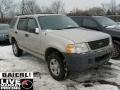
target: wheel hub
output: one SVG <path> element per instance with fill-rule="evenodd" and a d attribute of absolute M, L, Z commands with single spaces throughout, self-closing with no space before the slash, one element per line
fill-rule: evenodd
<path fill-rule="evenodd" d="M 51 71 L 55 76 L 59 76 L 60 72 L 60 66 L 57 60 L 55 59 L 51 59 L 50 63 L 50 67 Z"/>

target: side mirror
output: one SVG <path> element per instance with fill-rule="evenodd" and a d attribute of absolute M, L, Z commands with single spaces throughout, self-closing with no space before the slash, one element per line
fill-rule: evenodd
<path fill-rule="evenodd" d="M 39 28 L 35 28 L 35 33 L 38 34 L 39 34 L 40 31 Z"/>

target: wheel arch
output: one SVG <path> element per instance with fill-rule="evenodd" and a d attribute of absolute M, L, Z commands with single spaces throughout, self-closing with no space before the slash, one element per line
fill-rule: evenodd
<path fill-rule="evenodd" d="M 11 37 L 11 43 L 14 43 L 12 42 L 17 40 L 13 37 Z"/>
<path fill-rule="evenodd" d="M 45 60 L 47 61 L 48 56 L 52 53 L 55 52 L 59 54 L 62 59 L 64 59 L 65 58 L 62 52 L 59 52 L 61 51 L 57 49 L 52 47 L 50 47 L 46 49 L 45 54 Z"/>

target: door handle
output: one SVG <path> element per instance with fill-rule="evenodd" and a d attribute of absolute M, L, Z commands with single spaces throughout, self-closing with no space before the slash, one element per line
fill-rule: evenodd
<path fill-rule="evenodd" d="M 29 34 L 25 34 L 25 37 L 29 37 Z"/>
<path fill-rule="evenodd" d="M 16 34 L 19 32 L 15 31 L 15 35 Z"/>

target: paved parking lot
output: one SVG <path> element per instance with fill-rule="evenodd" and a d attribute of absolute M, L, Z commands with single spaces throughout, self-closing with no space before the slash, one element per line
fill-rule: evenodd
<path fill-rule="evenodd" d="M 35 77 L 34 80 L 34 90 L 120 90 L 120 61 L 118 60 L 110 60 L 110 62 L 102 67 L 98 69 L 91 69 L 81 73 L 77 73 L 71 74 L 67 80 L 58 82 L 59 81 L 56 81 L 50 76 L 48 71 L 46 62 L 39 59 L 27 53 L 23 53 L 25 54 L 21 57 L 20 58 L 16 57 L 13 55 L 11 45 L 3 44 L 1 45 L 0 46 L 0 72 L 34 72 Z"/>

